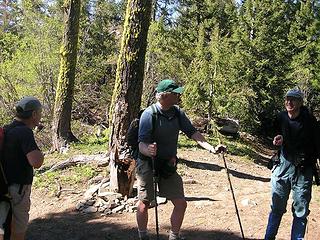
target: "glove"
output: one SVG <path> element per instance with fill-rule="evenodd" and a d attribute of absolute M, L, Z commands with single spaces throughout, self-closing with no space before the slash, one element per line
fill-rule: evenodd
<path fill-rule="evenodd" d="M 219 144 L 215 147 L 215 153 L 225 153 L 227 151 L 227 147 L 225 145 Z"/>

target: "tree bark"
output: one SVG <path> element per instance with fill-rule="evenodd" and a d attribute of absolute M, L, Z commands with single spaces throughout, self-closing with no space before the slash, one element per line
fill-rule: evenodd
<path fill-rule="evenodd" d="M 52 127 L 53 135 L 52 140 L 53 146 L 53 150 L 58 150 L 63 147 L 68 143 L 73 141 L 77 141 L 77 139 L 73 134 L 71 130 L 71 115 L 75 77 L 75 72 L 77 57 L 77 50 L 79 26 L 79 21 L 81 1 L 79 0 L 65 0 L 64 5 L 64 20 L 65 24 L 63 42 L 60 51 L 61 57 L 59 78 L 58 81 L 56 93 Z"/>
<path fill-rule="evenodd" d="M 126 135 L 130 122 L 137 116 L 140 109 L 144 73 L 145 57 L 147 42 L 147 36 L 150 23 L 152 5 L 152 1 L 148 0 L 129 0 L 127 6 L 126 15 L 120 53 L 117 66 L 116 80 L 110 110 L 110 136 L 109 140 L 110 162 L 110 170 L 111 180 L 110 185 L 113 190 L 125 195 L 129 195 L 132 189 L 132 185 L 134 180 L 134 175 L 132 169 L 135 165 L 134 160 L 127 157 L 120 159 L 119 155 L 123 153 L 126 143 Z"/>

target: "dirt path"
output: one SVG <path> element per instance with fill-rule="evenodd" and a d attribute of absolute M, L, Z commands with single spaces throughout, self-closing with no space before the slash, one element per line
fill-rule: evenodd
<path fill-rule="evenodd" d="M 181 162 L 179 170 L 184 180 L 193 179 L 197 183 L 185 184 L 185 191 L 188 202 L 188 207 L 183 225 L 182 232 L 189 240 L 242 240 L 238 221 L 234 209 L 234 205 L 222 159 L 199 149 L 179 151 Z M 135 214 L 130 213 L 111 215 L 103 218 L 98 214 L 82 214 L 75 211 L 74 207 L 81 195 L 63 193 L 59 199 L 48 196 L 43 192 L 35 190 L 32 197 L 31 221 L 27 236 L 28 240 L 120 240 L 130 240 L 137 239 L 136 229 Z M 263 239 L 269 210 L 270 196 L 269 176 L 270 172 L 267 168 L 261 165 L 247 161 L 243 161 L 231 156 L 226 156 L 229 169 L 246 239 Z M 319 218 L 320 214 L 320 190 L 315 185 L 313 193 L 313 199 L 310 207 L 311 213 L 309 217 L 308 232 L 307 240 L 320 240 Z M 159 216 L 161 235 L 165 240 L 169 229 L 169 217 L 172 207 L 171 203 L 159 206 Z M 291 212 L 290 201 L 287 208 L 288 213 L 284 215 L 277 239 L 290 240 Z M 149 225 L 150 233 L 154 233 L 155 226 L 154 221 L 154 212 L 152 208 L 149 215 Z M 256 162 L 262 163 L 263 159 L 259 158 Z"/>

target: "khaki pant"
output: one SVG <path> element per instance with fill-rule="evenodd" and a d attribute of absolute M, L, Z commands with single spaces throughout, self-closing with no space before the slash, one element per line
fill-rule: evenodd
<path fill-rule="evenodd" d="M 136 170 L 136 174 L 138 182 L 138 196 L 139 200 L 151 202 L 154 198 L 153 178 L 153 174 L 152 169 L 148 161 L 138 159 L 137 164 Z M 158 186 L 159 188 L 159 195 L 166 198 L 170 200 L 184 198 L 184 194 L 183 183 L 181 176 L 177 173 L 176 173 L 171 176 L 165 179 L 160 177 Z"/>
<path fill-rule="evenodd" d="M 5 201 L 1 201 L 0 204 L 0 235 L 4 235 L 4 230 L 3 226 L 5 222 L 10 208 L 10 204 L 9 203 Z"/>
<path fill-rule="evenodd" d="M 30 199 L 31 191 L 31 185 L 23 185 L 20 188 L 21 184 L 13 184 L 9 186 L 9 192 L 12 199 L 11 201 L 12 205 L 12 226 L 14 230 L 15 233 L 18 234 L 26 232 L 28 224 L 29 218 L 29 212 L 31 203 Z"/>

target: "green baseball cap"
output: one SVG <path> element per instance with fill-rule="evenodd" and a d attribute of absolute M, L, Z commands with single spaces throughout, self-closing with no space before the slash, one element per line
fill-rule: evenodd
<path fill-rule="evenodd" d="M 165 80 L 160 81 L 156 89 L 156 90 L 158 93 L 167 92 L 172 92 L 180 94 L 182 93 L 184 89 L 183 87 L 179 87 L 177 83 L 173 80 L 169 79 L 165 79 Z"/>
<path fill-rule="evenodd" d="M 37 110 L 41 108 L 42 108 L 42 106 L 40 102 L 37 98 L 33 97 L 23 97 L 16 105 L 16 111 L 19 112 L 25 112 Z"/>

